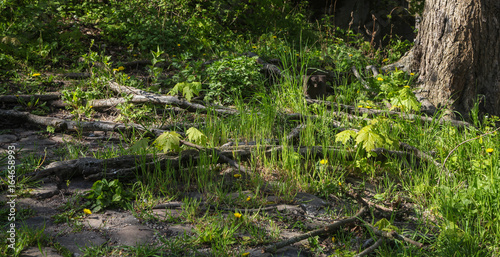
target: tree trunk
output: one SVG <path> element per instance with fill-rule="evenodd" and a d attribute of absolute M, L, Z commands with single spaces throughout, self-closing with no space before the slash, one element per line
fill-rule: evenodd
<path fill-rule="evenodd" d="M 420 74 L 418 82 L 423 94 L 437 107 L 444 107 L 453 112 L 458 112 L 467 117 L 475 103 L 479 98 L 481 110 L 492 115 L 500 115 L 500 0 L 426 0 L 422 20 L 414 49 L 414 60 Z"/>

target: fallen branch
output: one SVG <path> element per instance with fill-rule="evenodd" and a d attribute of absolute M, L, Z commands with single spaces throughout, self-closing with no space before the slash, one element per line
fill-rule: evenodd
<path fill-rule="evenodd" d="M 379 116 L 383 114 L 396 117 L 400 117 L 404 119 L 411 120 L 419 120 L 423 122 L 431 122 L 436 121 L 431 117 L 423 116 L 393 111 L 381 110 L 370 109 L 364 108 L 358 108 L 354 106 L 347 105 L 334 103 L 335 102 L 326 101 L 311 99 L 306 99 L 307 104 L 324 104 L 328 107 L 340 108 L 346 110 L 350 113 L 356 113 L 367 114 L 373 117 Z M 456 127 L 470 127 L 473 125 L 464 121 L 441 119 L 437 121 L 441 124 L 448 123 L 448 122 L 452 125 Z"/>
<path fill-rule="evenodd" d="M 58 93 L 51 93 L 53 94 L 35 95 L 4 95 L 0 96 L 0 102 L 9 103 L 29 102 L 34 101 L 50 101 L 59 100 L 62 94 Z"/>
<path fill-rule="evenodd" d="M 128 124 L 99 121 L 93 121 L 89 122 L 83 121 L 75 121 L 67 120 L 51 117 L 47 117 L 35 115 L 28 112 L 21 112 L 13 110 L 0 110 L 0 117 L 9 118 L 7 119 L 23 120 L 37 125 L 48 126 L 52 126 L 57 130 L 77 132 L 78 131 L 101 131 L 126 132 L 126 133 L 134 131 L 134 130 L 144 132 L 152 132 L 156 137 L 167 131 L 158 129 L 147 129 L 141 125 L 135 124 Z"/>
<path fill-rule="evenodd" d="M 353 67 L 352 65 L 351 70 L 356 78 L 359 80 L 365 89 L 370 90 L 370 88 L 365 80 L 362 78 L 357 69 L 354 65 Z"/>
<path fill-rule="evenodd" d="M 375 243 L 361 252 L 354 256 L 357 257 L 361 257 L 367 255 L 372 252 L 377 248 L 384 242 L 384 238 L 383 237 L 379 239 L 375 242 Z"/>
<path fill-rule="evenodd" d="M 363 206 L 354 216 L 336 222 L 320 229 L 314 230 L 304 234 L 287 239 L 276 243 L 271 245 L 264 248 L 264 251 L 274 253 L 279 249 L 291 244 L 295 243 L 308 238 L 323 234 L 331 233 L 340 228 L 349 224 L 353 223 L 358 220 L 360 215 L 364 213 L 367 209 Z"/>
<path fill-rule="evenodd" d="M 392 240 L 396 239 L 401 240 L 405 242 L 409 243 L 420 248 L 422 248 L 424 245 L 421 243 L 408 238 L 404 236 L 399 234 L 395 231 L 394 230 L 390 232 L 386 231 L 383 231 L 376 228 L 370 224 L 369 224 L 365 222 L 365 226 L 369 228 L 373 231 L 373 233 L 379 236 L 381 236 L 387 239 L 391 239 Z"/>
<path fill-rule="evenodd" d="M 110 82 L 109 85 L 112 90 L 119 93 L 131 94 L 133 95 L 132 99 L 128 100 L 124 98 L 113 98 L 100 100 L 96 100 L 92 101 L 91 105 L 95 108 L 100 108 L 114 106 L 123 103 L 127 102 L 134 103 L 151 103 L 169 105 L 173 105 L 188 110 L 188 111 L 206 113 L 209 111 L 212 111 L 224 114 L 236 114 L 239 112 L 237 110 L 226 108 L 219 108 L 211 106 L 207 107 L 203 105 L 189 102 L 181 99 L 175 96 L 168 96 L 156 94 L 131 87 L 119 85 L 118 83 L 114 82 Z"/>

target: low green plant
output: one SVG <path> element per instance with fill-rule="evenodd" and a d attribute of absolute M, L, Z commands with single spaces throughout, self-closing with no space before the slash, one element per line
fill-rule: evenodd
<path fill-rule="evenodd" d="M 35 99 L 35 98 L 32 94 L 29 101 L 24 101 L 23 98 L 18 98 L 19 103 L 21 103 L 27 110 L 33 114 L 38 115 L 43 115 L 47 113 L 50 109 L 46 106 L 46 102 L 39 103 L 39 99 Z"/>
<path fill-rule="evenodd" d="M 89 204 L 89 208 L 94 212 L 98 212 L 104 209 L 111 207 L 120 207 L 125 209 L 129 209 L 131 207 L 130 202 L 133 198 L 133 194 L 123 189 L 122 184 L 116 179 L 110 182 L 109 183 L 106 179 L 102 179 L 95 182 L 92 187 L 86 198 L 90 200 Z"/>
<path fill-rule="evenodd" d="M 254 58 L 243 56 L 236 57 L 230 57 L 214 62 L 208 67 L 206 71 L 208 79 L 208 88 L 205 97 L 205 101 L 218 103 L 219 104 L 229 104 L 234 103 L 235 98 L 250 98 L 255 93 L 263 90 L 263 76 L 259 71 L 259 67 Z"/>
<path fill-rule="evenodd" d="M 92 99 L 96 96 L 94 92 L 90 92 L 84 91 L 79 87 L 74 90 L 61 90 L 63 101 L 69 105 L 65 108 L 72 109 L 71 113 L 77 116 L 79 120 L 83 115 L 89 117 L 93 113 L 92 106 L 90 105 L 88 100 Z"/>
<path fill-rule="evenodd" d="M 178 83 L 170 90 L 169 94 L 174 95 L 181 93 L 189 102 L 195 95 L 199 95 L 200 91 L 202 88 L 202 84 L 199 82 L 180 82 L 182 83 Z"/>

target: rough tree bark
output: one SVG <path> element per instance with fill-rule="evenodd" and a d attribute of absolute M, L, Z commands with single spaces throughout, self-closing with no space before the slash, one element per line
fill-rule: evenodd
<path fill-rule="evenodd" d="M 481 102 L 481 110 L 493 115 L 500 115 L 500 0 L 426 0 L 422 20 L 414 49 L 414 67 L 420 72 L 419 83 L 423 93 L 436 107 L 445 107 L 451 111 L 457 111 L 466 117 L 478 98 Z"/>

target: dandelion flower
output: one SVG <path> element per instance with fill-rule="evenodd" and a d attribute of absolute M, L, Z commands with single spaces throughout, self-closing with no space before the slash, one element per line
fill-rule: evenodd
<path fill-rule="evenodd" d="M 171 56 L 174 58 L 177 56 L 175 55 Z"/>
<path fill-rule="evenodd" d="M 258 47 L 256 46 L 252 46 L 253 49 L 256 49 Z"/>
<path fill-rule="evenodd" d="M 241 176 L 241 174 L 234 174 L 234 176 L 233 174 L 234 178 L 240 178 Z"/>
<path fill-rule="evenodd" d="M 237 218 L 241 218 L 242 216 L 242 214 L 237 212 L 233 214 L 235 215 L 234 216 Z"/>
<path fill-rule="evenodd" d="M 247 256 L 251 253 L 248 252 L 245 252 L 244 254 L 243 252 L 241 256 Z"/>
<path fill-rule="evenodd" d="M 180 45 L 182 44 L 177 44 L 178 47 L 182 46 Z"/>
<path fill-rule="evenodd" d="M 382 62 L 386 62 L 390 60 L 387 58 L 386 58 L 382 60 Z"/>
<path fill-rule="evenodd" d="M 113 69 L 114 73 L 115 72 L 119 71 L 119 69 Z"/>
<path fill-rule="evenodd" d="M 487 153 L 491 153 L 495 150 L 492 148 L 487 148 L 486 151 Z"/>
<path fill-rule="evenodd" d="M 342 184 L 339 180 L 338 185 L 341 186 L 342 186 Z"/>
<path fill-rule="evenodd" d="M 130 79 L 130 76 L 128 76 L 127 79 Z"/>
<path fill-rule="evenodd" d="M 404 86 L 404 88 L 410 88 L 410 86 Z"/>
<path fill-rule="evenodd" d="M 32 74 L 33 77 L 40 76 L 42 74 L 38 73 L 36 73 Z"/>
<path fill-rule="evenodd" d="M 92 212 L 88 209 L 83 209 L 83 212 L 88 215 L 92 214 Z"/>
<path fill-rule="evenodd" d="M 332 242 L 335 242 L 335 237 L 332 236 L 332 240 L 331 238 Z"/>
<path fill-rule="evenodd" d="M 370 109 L 374 107 L 369 106 L 365 106 L 365 108 Z"/>
<path fill-rule="evenodd" d="M 412 76 L 416 75 L 412 72 L 412 73 L 409 74 Z"/>
<path fill-rule="evenodd" d="M 350 54 L 349 53 L 349 57 L 352 57 L 354 55 Z"/>
<path fill-rule="evenodd" d="M 89 108 L 93 108 L 92 104 L 90 107 L 89 105 Z"/>
<path fill-rule="evenodd" d="M 122 66 L 121 66 L 117 68 L 119 69 L 117 70 L 121 70 L 119 71 L 126 69 Z"/>
<path fill-rule="evenodd" d="M 323 160 L 320 160 L 320 164 L 322 165 L 326 165 L 328 162 L 329 161 L 325 159 L 321 159 Z"/>
<path fill-rule="evenodd" d="M 378 81 L 382 81 L 385 80 L 381 77 L 378 77 L 377 79 Z"/>
<path fill-rule="evenodd" d="M 251 199 L 251 197 L 247 197 L 246 200 L 246 201 L 250 201 Z"/>
<path fill-rule="evenodd" d="M 363 108 L 363 105 L 359 105 L 356 107 L 360 108 Z"/>
<path fill-rule="evenodd" d="M 273 39 L 276 39 L 277 37 L 278 36 L 273 36 Z"/>

